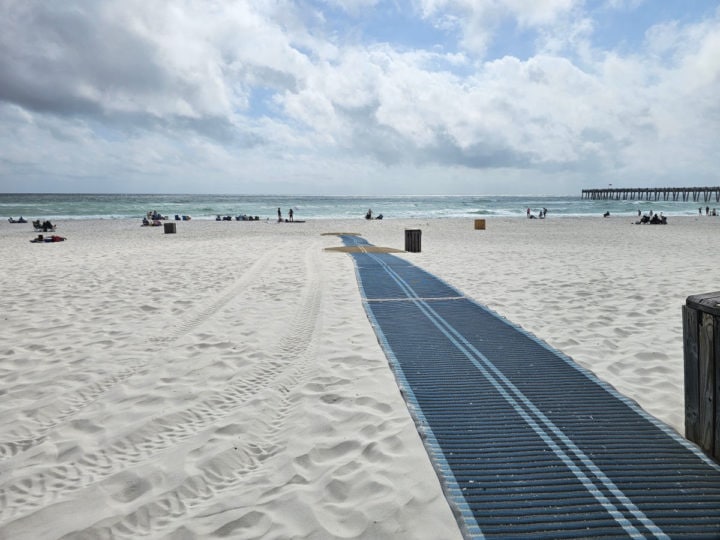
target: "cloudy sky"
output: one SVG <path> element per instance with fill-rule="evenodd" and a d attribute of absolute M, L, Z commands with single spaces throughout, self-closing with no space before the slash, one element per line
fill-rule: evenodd
<path fill-rule="evenodd" d="M 0 0 L 0 192 L 65 192 L 351 194 L 577 194 L 586 187 L 720 185 L 720 3 L 709 0 L 107 0 Z"/>

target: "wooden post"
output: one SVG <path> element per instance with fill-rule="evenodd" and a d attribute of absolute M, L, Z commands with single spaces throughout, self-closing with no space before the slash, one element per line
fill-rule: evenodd
<path fill-rule="evenodd" d="M 474 226 L 475 230 L 485 230 L 485 219 L 475 219 Z"/>
<path fill-rule="evenodd" d="M 172 234 L 176 233 L 176 224 L 173 222 L 168 222 L 164 223 L 164 233 L 167 234 Z"/>
<path fill-rule="evenodd" d="M 405 252 L 421 252 L 421 229 L 405 229 Z"/>
<path fill-rule="evenodd" d="M 685 411 L 686 437 L 700 446 L 703 451 L 715 460 L 720 461 L 720 292 L 689 296 L 682 311 L 683 315 L 685 391 Z"/>

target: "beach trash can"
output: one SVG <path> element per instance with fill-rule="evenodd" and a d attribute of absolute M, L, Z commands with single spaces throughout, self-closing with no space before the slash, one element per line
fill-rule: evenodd
<path fill-rule="evenodd" d="M 709 456 L 720 463 L 720 291 L 688 296 L 682 310 L 683 320 L 685 419 L 686 437 L 700 447 Z"/>
<path fill-rule="evenodd" d="M 485 219 L 475 219 L 474 226 L 475 230 L 485 230 Z"/>
<path fill-rule="evenodd" d="M 405 229 L 405 252 L 421 252 L 421 229 Z"/>
<path fill-rule="evenodd" d="M 164 233 L 167 234 L 172 234 L 176 233 L 176 223 L 172 222 L 168 222 L 164 223 Z"/>

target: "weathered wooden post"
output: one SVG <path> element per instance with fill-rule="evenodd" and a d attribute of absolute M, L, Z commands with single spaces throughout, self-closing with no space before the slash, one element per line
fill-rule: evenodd
<path fill-rule="evenodd" d="M 474 224 L 475 231 L 476 230 L 485 230 L 485 228 L 486 224 L 485 219 L 475 219 Z"/>
<path fill-rule="evenodd" d="M 687 297 L 683 311 L 685 402 L 685 415 L 686 437 L 700 446 L 705 453 L 720 462 L 720 291 Z"/>
<path fill-rule="evenodd" d="M 405 229 L 405 252 L 421 252 L 421 229 Z"/>
<path fill-rule="evenodd" d="M 164 223 L 164 233 L 167 234 L 172 234 L 176 233 L 176 224 L 173 222 L 168 222 Z"/>

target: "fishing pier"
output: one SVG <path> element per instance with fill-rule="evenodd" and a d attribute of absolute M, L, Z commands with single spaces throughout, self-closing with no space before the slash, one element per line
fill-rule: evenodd
<path fill-rule="evenodd" d="M 596 200 L 628 200 L 665 201 L 682 201 L 709 202 L 713 200 L 720 203 L 720 186 L 716 187 L 688 187 L 666 188 L 616 188 L 586 189 L 582 190 L 582 198 Z"/>

